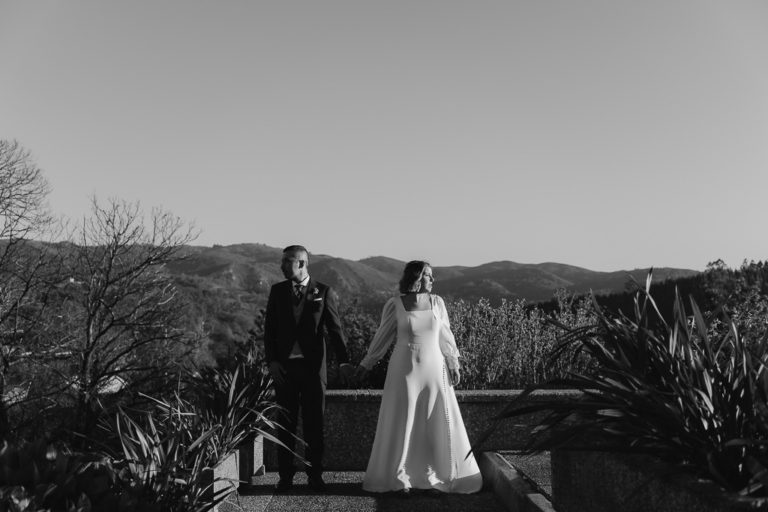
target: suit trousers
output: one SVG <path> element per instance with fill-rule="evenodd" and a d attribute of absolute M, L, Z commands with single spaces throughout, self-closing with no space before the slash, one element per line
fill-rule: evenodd
<path fill-rule="evenodd" d="M 277 404 L 285 409 L 280 414 L 280 425 L 285 428 L 278 431 L 278 439 L 291 450 L 295 450 L 299 410 L 301 413 L 303 438 L 306 443 L 304 455 L 310 465 L 305 469 L 309 476 L 321 475 L 322 471 L 322 461 L 324 450 L 324 421 L 325 385 L 316 369 L 312 370 L 302 357 L 298 359 L 289 359 L 285 366 L 287 374 L 284 385 L 275 387 Z M 293 452 L 278 446 L 278 471 L 281 478 L 291 479 L 296 472 Z"/>

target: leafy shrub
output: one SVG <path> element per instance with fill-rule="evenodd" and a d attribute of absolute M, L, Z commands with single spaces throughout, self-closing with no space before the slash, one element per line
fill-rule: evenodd
<path fill-rule="evenodd" d="M 549 354 L 557 346 L 558 328 L 545 321 L 545 317 L 539 308 L 528 306 L 524 300 L 509 301 L 503 300 L 498 307 L 493 307 L 488 300 L 482 299 L 473 305 L 461 300 L 447 304 L 452 329 L 461 353 L 462 382 L 461 387 L 469 389 L 500 389 L 521 388 L 556 377 L 564 376 L 569 370 L 585 370 L 590 362 L 584 357 L 569 358 L 563 356 L 554 364 L 547 364 Z M 555 316 L 558 322 L 575 328 L 595 322 L 590 303 L 582 299 L 574 304 L 573 298 L 563 291 L 559 291 L 556 295 L 558 306 Z"/>
<path fill-rule="evenodd" d="M 681 470 L 708 477 L 730 491 L 749 496 L 768 496 L 768 342 L 764 339 L 744 340 L 735 323 L 727 319 L 722 324 L 725 328 L 713 329 L 694 301 L 690 300 L 691 316 L 686 315 L 684 301 L 678 296 L 671 324 L 664 320 L 649 292 L 651 279 L 649 274 L 646 288 L 636 293 L 634 317 L 608 315 L 596 305 L 597 320 L 595 324 L 578 328 L 562 327 L 566 332 L 559 349 L 575 349 L 588 353 L 598 364 L 596 372 L 589 374 L 575 373 L 526 390 L 520 398 L 510 403 L 499 418 L 507 418 L 542 410 L 550 411 L 539 435 L 533 437 L 527 449 L 535 451 L 557 447 L 639 452 L 666 460 Z M 527 395 L 535 389 L 546 385 L 561 385 L 581 390 L 585 399 L 568 403 L 525 403 Z"/>
<path fill-rule="evenodd" d="M 709 298 L 728 314 L 746 340 L 762 339 L 768 335 L 768 262 L 744 262 L 739 269 L 729 269 L 720 260 L 709 264 L 703 277 L 707 294 Z"/>
<path fill-rule="evenodd" d="M 75 453 L 42 440 L 29 443 L 24 441 L 14 446 L 5 440 L 0 447 L 0 511 L 28 512 L 47 511 L 62 511 L 75 512 L 116 510 L 117 501 L 114 492 L 115 473 L 110 460 L 102 456 Z"/>
<path fill-rule="evenodd" d="M 586 368 L 589 363 L 587 357 L 563 358 L 555 366 L 547 364 L 549 354 L 556 346 L 558 328 L 548 323 L 541 309 L 522 300 L 501 302 L 496 308 L 488 300 L 482 299 L 475 303 L 458 300 L 445 303 L 461 355 L 462 379 L 460 387 L 467 389 L 493 389 L 520 388 L 557 376 L 562 376 L 569 370 Z M 355 364 L 362 360 L 381 320 L 353 303 L 342 309 L 341 315 L 351 362 Z M 555 315 L 557 321 L 573 327 L 594 323 L 594 315 L 591 311 L 591 302 L 586 298 L 576 300 L 564 291 L 558 291 L 555 296 L 557 307 Z M 382 389 L 394 342 L 388 352 L 373 368 L 365 385 L 375 389 Z M 348 387 L 338 378 L 338 367 L 333 358 L 333 354 L 329 354 L 329 387 L 333 389 Z"/>

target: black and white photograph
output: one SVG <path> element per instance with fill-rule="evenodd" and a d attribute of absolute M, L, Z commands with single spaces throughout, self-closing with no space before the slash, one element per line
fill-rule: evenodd
<path fill-rule="evenodd" d="M 0 510 L 19 512 L 533 511 L 538 512 L 768 512 L 768 236 L 768 3 L 758 0 L 282 0 L 131 0 L 0 0 Z"/>

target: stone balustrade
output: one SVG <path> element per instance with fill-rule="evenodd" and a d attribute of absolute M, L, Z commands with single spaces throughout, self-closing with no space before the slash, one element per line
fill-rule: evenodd
<path fill-rule="evenodd" d="M 324 460 L 326 470 L 365 470 L 374 438 L 382 394 L 382 390 L 329 390 L 326 397 L 325 429 L 326 449 Z M 493 418 L 512 400 L 521 394 L 521 390 L 457 390 L 456 394 L 470 441 L 474 442 L 487 429 L 493 424 Z M 521 448 L 531 431 L 541 418 L 541 414 L 526 416 L 500 422 L 493 434 L 481 445 L 480 450 L 512 450 Z M 581 395 L 573 390 L 548 390 L 535 393 L 526 399 L 534 401 L 556 397 L 565 400 L 574 400 Z M 264 464 L 269 472 L 277 469 L 276 447 L 273 443 L 265 442 L 264 453 Z"/>

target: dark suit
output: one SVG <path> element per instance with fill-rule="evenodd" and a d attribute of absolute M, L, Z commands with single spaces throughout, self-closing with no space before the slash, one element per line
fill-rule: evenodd
<path fill-rule="evenodd" d="M 287 431 L 280 430 L 277 438 L 292 450 L 295 446 L 295 439 L 290 435 L 296 431 L 299 408 L 302 412 L 303 436 L 307 444 L 306 457 L 312 466 L 306 469 L 309 475 L 320 475 L 322 471 L 322 460 L 324 448 L 323 416 L 327 381 L 326 358 L 326 339 L 334 350 L 339 364 L 348 362 L 346 343 L 340 322 L 336 294 L 327 286 L 311 278 L 298 305 L 294 299 L 293 281 L 287 280 L 276 284 L 271 288 L 266 312 L 264 338 L 266 363 L 276 361 L 282 364 L 287 373 L 284 386 L 275 386 L 277 404 L 287 409 L 280 423 Z M 278 448 L 279 471 L 281 478 L 292 478 L 294 473 L 293 456 L 288 450 Z M 303 352 L 303 359 L 288 359 L 296 341 Z"/>

